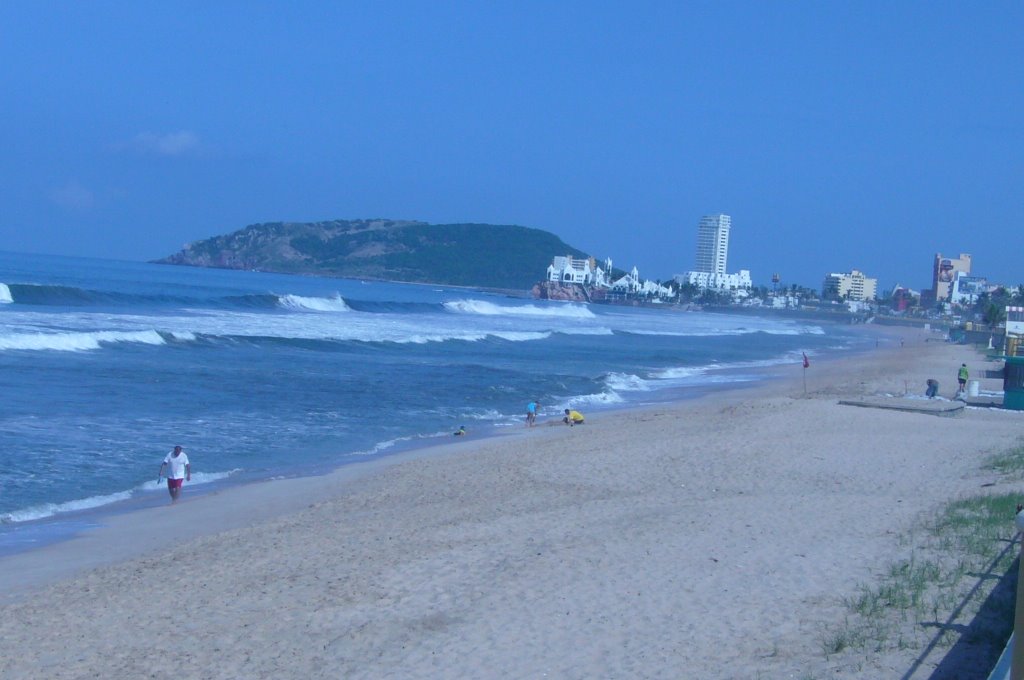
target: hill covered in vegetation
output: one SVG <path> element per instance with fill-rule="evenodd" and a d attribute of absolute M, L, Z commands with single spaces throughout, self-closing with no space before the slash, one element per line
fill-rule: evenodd
<path fill-rule="evenodd" d="M 277 222 L 251 225 L 232 233 L 188 244 L 181 252 L 154 261 L 158 263 L 247 270 L 508 289 L 526 289 L 542 278 L 554 255 L 570 255 L 581 258 L 587 256 L 549 232 L 520 226 L 479 224 L 429 224 L 421 222 L 374 219 L 370 220 L 340 220 L 310 223 Z"/>

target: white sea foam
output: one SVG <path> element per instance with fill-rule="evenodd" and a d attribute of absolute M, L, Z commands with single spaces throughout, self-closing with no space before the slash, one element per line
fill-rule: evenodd
<path fill-rule="evenodd" d="M 54 333 L 20 333 L 0 335 L 0 350 L 21 350 L 86 351 L 99 349 L 102 343 L 115 343 L 124 342 L 157 345 L 165 344 L 164 338 L 154 330 L 125 332 L 113 331 Z"/>
<path fill-rule="evenodd" d="M 512 332 L 496 331 L 490 332 L 455 334 L 416 334 L 402 338 L 381 338 L 382 341 L 388 341 L 400 344 L 424 344 L 432 342 L 462 341 L 469 342 L 479 342 L 492 336 L 513 342 L 523 342 L 547 339 L 551 334 L 547 332 Z"/>
<path fill-rule="evenodd" d="M 390 341 L 399 344 L 424 344 L 432 342 L 442 342 L 454 340 L 458 340 L 470 342 L 476 342 L 486 339 L 486 334 L 467 334 L 457 335 L 437 334 L 435 335 L 413 335 L 402 338 L 381 338 L 382 341 Z"/>
<path fill-rule="evenodd" d="M 551 336 L 551 332 L 494 332 L 490 335 L 512 342 L 521 342 L 547 339 Z"/>
<path fill-rule="evenodd" d="M 591 404 L 604 405 L 619 404 L 625 401 L 620 395 L 614 392 L 604 392 L 591 394 L 575 396 L 568 400 L 566 408 L 570 408 L 582 404 Z"/>
<path fill-rule="evenodd" d="M 55 504 L 47 503 L 0 515 L 0 524 L 16 523 L 41 519 L 62 513 L 86 510 L 126 500 L 132 496 L 129 490 L 108 495 L 98 496 Z"/>
<path fill-rule="evenodd" d="M 0 524 L 10 524 L 43 519 L 60 514 L 88 510 L 128 500 L 134 495 L 134 491 L 130 490 L 59 503 L 46 503 L 0 515 Z M 240 470 L 236 469 L 227 472 L 213 473 L 193 473 L 191 480 L 185 485 L 195 485 L 204 484 L 228 477 Z M 166 488 L 163 482 L 159 484 L 154 480 L 150 480 L 136 488 L 140 491 L 153 491 Z"/>
<path fill-rule="evenodd" d="M 373 455 L 394 447 L 398 443 L 406 441 L 410 441 L 421 437 L 417 435 L 400 437 L 394 439 L 378 442 L 370 449 L 352 452 L 350 455 L 355 456 L 368 456 Z"/>
<path fill-rule="evenodd" d="M 340 295 L 331 298 L 315 297 L 306 297 L 289 294 L 279 297 L 279 302 L 280 306 L 291 309 L 302 311 L 333 312 L 347 312 L 352 310 Z"/>
<path fill-rule="evenodd" d="M 227 478 L 241 471 L 240 467 L 224 472 L 196 472 L 192 473 L 190 481 L 185 482 L 185 486 L 194 485 L 201 485 Z M 147 491 L 165 488 L 165 482 L 148 481 L 138 488 Z"/>
<path fill-rule="evenodd" d="M 598 327 L 590 328 L 577 326 L 570 329 L 566 328 L 560 328 L 557 332 L 568 335 L 588 335 L 592 336 L 609 335 L 614 335 L 614 331 L 612 329 L 605 327 Z"/>
<path fill-rule="evenodd" d="M 0 304 L 8 304 L 13 302 L 10 290 L 6 283 L 0 283 Z"/>
<path fill-rule="evenodd" d="M 805 327 L 793 328 L 777 327 L 769 328 L 743 327 L 731 328 L 708 327 L 683 330 L 651 329 L 624 329 L 629 332 L 638 335 L 665 336 L 693 337 L 724 336 L 738 336 L 756 333 L 764 333 L 768 335 L 783 335 L 787 336 L 806 335 L 824 335 L 824 330 L 819 327 Z"/>
<path fill-rule="evenodd" d="M 700 367 L 676 367 L 668 368 L 652 373 L 653 378 L 665 380 L 673 380 L 684 379 L 705 374 L 708 369 L 707 365 Z"/>
<path fill-rule="evenodd" d="M 648 391 L 652 389 L 651 382 L 633 374 L 617 373 L 611 373 L 605 379 L 605 384 L 611 389 L 615 391 Z"/>
<path fill-rule="evenodd" d="M 736 370 L 756 368 L 764 368 L 783 365 L 802 361 L 802 353 L 794 352 L 768 359 L 725 363 L 713 363 L 700 366 L 666 368 L 652 373 L 653 378 L 664 380 L 674 380 L 687 379 L 704 376 L 711 372 L 729 370 Z M 809 357 L 814 356 L 814 352 L 807 352 Z"/>
<path fill-rule="evenodd" d="M 573 304 L 550 306 L 521 305 L 513 306 L 504 306 L 485 301 L 469 299 L 449 302 L 445 302 L 443 306 L 450 311 L 459 313 L 495 316 L 517 316 L 540 317 L 569 318 L 596 318 L 596 315 L 584 306 Z"/>
<path fill-rule="evenodd" d="M 486 409 L 486 410 L 474 413 L 461 415 L 461 417 L 467 420 L 490 421 L 494 421 L 504 417 L 504 414 L 494 409 Z"/>

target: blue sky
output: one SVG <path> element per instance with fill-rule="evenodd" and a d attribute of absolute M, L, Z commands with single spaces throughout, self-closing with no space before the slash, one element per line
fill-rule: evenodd
<path fill-rule="evenodd" d="M 857 268 L 888 286 L 929 287 L 932 256 L 972 253 L 975 273 L 1012 285 L 1024 282 L 1024 142 L 1021 123 L 1024 110 L 1024 2 L 364 2 L 0 2 L 0 249 L 137 260 L 167 256 L 187 243 L 262 222 L 369 218 L 517 224 L 551 231 L 572 245 L 651 278 L 666 278 L 692 267 L 700 215 L 724 211 L 734 217 L 728 269 L 751 269 L 755 283 L 767 284 L 774 271 L 786 282 L 818 287 L 825 273 Z"/>

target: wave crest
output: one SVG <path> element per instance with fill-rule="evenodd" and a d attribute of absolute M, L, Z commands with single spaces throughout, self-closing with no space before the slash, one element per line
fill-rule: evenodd
<path fill-rule="evenodd" d="M 469 299 L 447 302 L 443 303 L 444 308 L 451 312 L 493 316 L 517 316 L 586 319 L 596 318 L 596 315 L 585 306 L 570 304 L 546 307 L 540 307 L 533 305 L 504 306 L 485 301 Z"/>
<path fill-rule="evenodd" d="M 63 351 L 87 351 L 99 349 L 103 343 L 131 342 L 154 345 L 163 345 L 166 341 L 156 330 L 125 332 L 112 331 L 55 333 L 19 333 L 0 336 L 0 350 Z"/>
<path fill-rule="evenodd" d="M 278 297 L 278 304 L 284 308 L 302 311 L 331 312 L 347 312 L 352 310 L 339 294 L 331 298 L 315 297 L 307 297 L 289 294 Z"/>

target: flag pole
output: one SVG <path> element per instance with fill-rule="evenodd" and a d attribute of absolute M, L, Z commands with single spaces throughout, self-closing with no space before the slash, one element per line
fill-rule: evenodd
<path fill-rule="evenodd" d="M 807 369 L 809 366 L 809 361 L 807 356 L 805 352 L 803 352 L 803 385 L 804 395 L 806 396 L 807 392 L 806 373 Z"/>

